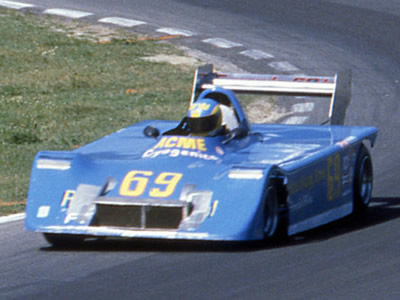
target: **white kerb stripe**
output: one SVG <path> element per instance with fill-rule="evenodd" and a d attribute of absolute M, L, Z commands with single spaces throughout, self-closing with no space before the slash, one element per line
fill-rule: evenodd
<path fill-rule="evenodd" d="M 107 17 L 98 20 L 99 22 L 112 24 L 123 27 L 131 27 L 145 24 L 147 23 L 142 21 L 136 20 L 123 18 L 117 17 Z"/>
<path fill-rule="evenodd" d="M 15 2 L 13 1 L 0 0 L 0 6 L 7 7 L 13 9 L 21 9 L 31 7 L 35 6 L 34 5 L 26 3 Z"/>
<path fill-rule="evenodd" d="M 164 33 L 171 35 L 180 35 L 188 37 L 193 36 L 194 34 L 193 32 L 186 30 L 177 29 L 173 28 L 160 28 L 155 31 L 159 32 Z"/>
<path fill-rule="evenodd" d="M 242 44 L 233 42 L 220 38 L 209 38 L 211 39 L 206 39 L 202 41 L 205 43 L 211 44 L 213 45 L 220 48 L 224 48 L 228 49 L 229 48 L 238 47 L 242 46 Z"/>
<path fill-rule="evenodd" d="M 93 13 L 86 12 L 73 10 L 65 9 L 59 9 L 55 8 L 57 9 L 48 9 L 43 12 L 46 14 L 48 14 L 62 16 L 74 19 L 77 19 L 93 15 Z"/>
<path fill-rule="evenodd" d="M 0 224 L 3 224 L 16 221 L 23 220 L 25 217 L 25 213 L 18 213 L 20 214 L 15 214 L 7 216 L 0 217 Z"/>

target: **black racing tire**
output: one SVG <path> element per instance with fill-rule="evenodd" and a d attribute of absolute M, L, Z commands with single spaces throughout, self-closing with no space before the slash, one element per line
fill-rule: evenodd
<path fill-rule="evenodd" d="M 355 167 L 354 179 L 353 186 L 353 203 L 354 207 L 353 211 L 355 216 L 361 216 L 365 214 L 370 203 L 372 198 L 373 178 L 373 169 L 371 157 L 369 152 L 367 148 L 362 144 L 359 150 L 357 157 L 357 161 Z"/>
<path fill-rule="evenodd" d="M 52 246 L 57 247 L 75 247 L 83 243 L 84 239 L 84 236 L 76 235 L 63 234 L 47 233 L 43 233 L 44 236 L 47 242 L 51 244 Z"/>
<path fill-rule="evenodd" d="M 275 186 L 269 184 L 266 189 L 264 199 L 264 239 L 274 239 L 278 236 L 279 218 L 280 218 L 279 211 L 279 200 L 277 190 Z"/>

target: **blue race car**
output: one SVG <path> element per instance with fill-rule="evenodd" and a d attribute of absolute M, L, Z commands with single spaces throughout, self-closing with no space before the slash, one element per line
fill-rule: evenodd
<path fill-rule="evenodd" d="M 376 127 L 343 126 L 345 111 L 350 100 L 351 72 L 339 73 L 333 77 L 262 75 L 220 73 L 214 72 L 210 64 L 196 70 L 189 112 L 180 122 L 160 120 L 140 122 L 73 151 L 41 151 L 34 159 L 27 202 L 25 227 L 29 230 L 42 233 L 53 246 L 79 242 L 88 237 L 114 237 L 191 240 L 248 241 L 275 237 L 281 234 L 291 235 L 314 228 L 353 213 L 363 214 L 371 200 L 373 174 L 371 157 L 367 146 L 373 145 L 377 134 Z M 296 95 L 330 97 L 328 125 L 250 124 L 235 93 L 250 92 L 284 95 Z"/>

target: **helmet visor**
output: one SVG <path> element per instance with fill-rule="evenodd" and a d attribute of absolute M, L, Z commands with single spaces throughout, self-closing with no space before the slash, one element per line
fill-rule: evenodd
<path fill-rule="evenodd" d="M 214 114 L 209 116 L 203 117 L 197 117 L 193 118 L 189 117 L 188 120 L 188 125 L 192 134 L 202 134 L 210 132 L 215 130 L 219 128 L 220 124 L 220 114 Z"/>

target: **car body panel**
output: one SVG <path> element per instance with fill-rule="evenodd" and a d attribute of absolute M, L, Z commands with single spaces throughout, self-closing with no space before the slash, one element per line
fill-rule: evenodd
<path fill-rule="evenodd" d="M 175 121 L 146 121 L 131 126 L 71 152 L 39 152 L 34 161 L 27 205 L 26 227 L 31 230 L 46 232 L 110 236 L 222 240 L 254 240 L 263 238 L 262 223 L 262 212 L 264 188 L 274 170 L 287 178 L 289 219 L 289 234 L 293 234 L 322 224 L 350 213 L 352 209 L 352 197 L 351 178 L 344 179 L 351 174 L 357 148 L 363 139 L 372 137 L 376 131 L 373 127 L 267 125 L 253 125 L 253 135 L 222 145 L 223 137 L 211 138 L 164 136 L 156 139 L 143 136 L 143 129 L 150 124 L 163 131 L 175 126 Z M 197 192 L 209 192 L 212 196 L 203 222 L 194 228 L 171 230 L 150 230 L 89 226 L 95 211 L 89 209 L 87 218 L 76 219 L 68 217 L 68 208 L 81 185 L 89 185 L 86 197 L 94 201 L 109 178 L 113 178 L 116 186 L 105 197 L 169 200 L 184 200 L 183 189 L 190 187 Z M 329 180 L 341 176 L 343 182 L 334 184 L 343 186 L 343 193 L 330 195 Z M 182 176 L 176 186 L 169 185 L 173 175 L 165 176 L 166 184 L 158 177 L 170 173 Z M 137 180 L 146 180 L 146 185 L 140 195 L 135 192 Z M 129 188 L 121 189 L 121 183 L 131 179 Z M 338 161 L 343 172 L 339 175 L 335 173 Z M 191 140 L 186 146 L 178 139 Z M 133 171 L 140 172 L 129 179 L 129 174 Z M 244 171 L 237 177 L 232 170 Z M 255 171 L 250 176 L 246 176 L 245 170 Z M 163 193 L 172 186 L 171 193 Z M 128 195 L 133 191 L 134 197 Z"/>

